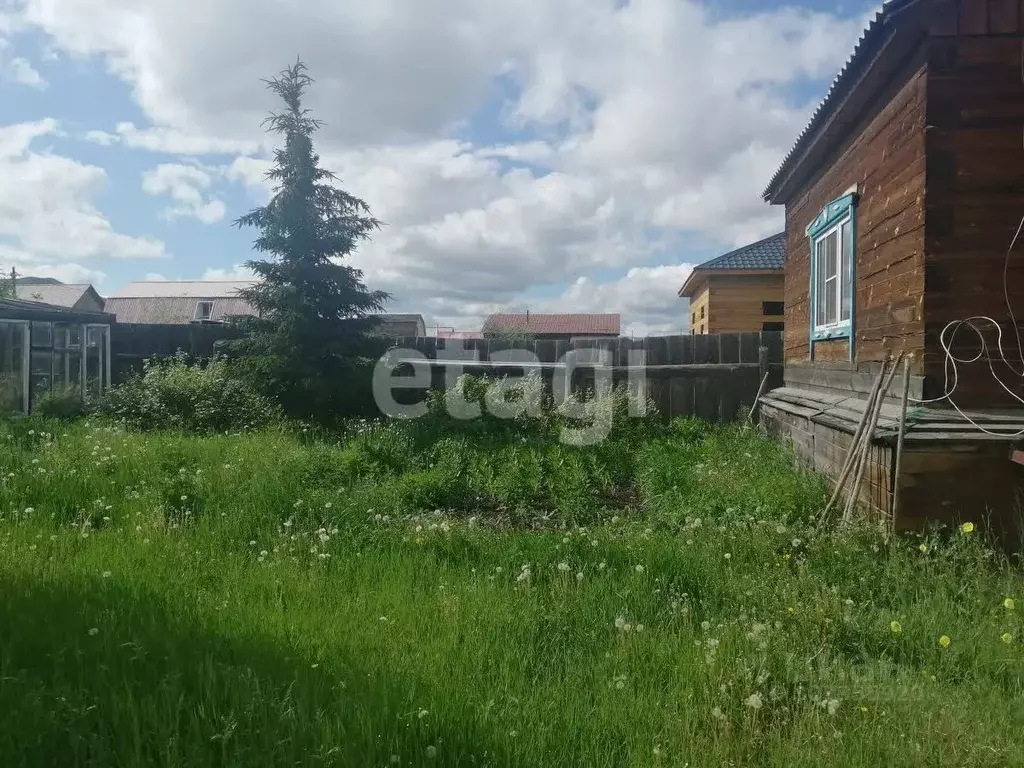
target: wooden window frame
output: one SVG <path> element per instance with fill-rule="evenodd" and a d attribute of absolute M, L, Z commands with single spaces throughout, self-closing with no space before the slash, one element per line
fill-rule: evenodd
<path fill-rule="evenodd" d="M 852 339 L 855 315 L 856 242 L 856 193 L 850 193 L 826 205 L 807 228 L 806 233 L 810 248 L 810 329 L 812 341 L 836 339 Z M 825 267 L 818 248 L 834 236 L 836 244 L 836 269 L 834 274 L 825 277 L 824 283 L 835 296 L 835 315 L 819 321 L 819 311 L 825 298 L 824 294 L 819 297 L 819 276 Z"/>
<path fill-rule="evenodd" d="M 208 321 L 212 321 L 215 307 L 215 301 L 211 300 L 197 300 L 193 321 L 199 322 Z M 200 308 L 204 305 L 209 305 L 209 315 L 206 317 L 200 317 Z"/>

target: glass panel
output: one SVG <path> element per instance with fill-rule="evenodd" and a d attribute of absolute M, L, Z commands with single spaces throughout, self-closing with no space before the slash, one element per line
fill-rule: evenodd
<path fill-rule="evenodd" d="M 103 358 L 102 353 L 103 327 L 88 327 L 86 335 L 86 389 L 84 395 L 90 399 L 96 399 L 102 394 L 103 384 Z"/>
<path fill-rule="evenodd" d="M 850 229 L 851 224 L 848 220 L 842 225 L 840 242 L 841 252 L 840 265 L 841 263 L 840 276 L 841 281 L 840 290 L 840 319 L 845 322 L 851 319 L 851 298 L 850 281 L 852 269 L 853 257 L 852 241 Z"/>
<path fill-rule="evenodd" d="M 816 298 L 815 325 L 820 326 L 825 325 L 825 293 L 826 289 L 825 284 L 825 239 L 817 241 L 815 258 Z"/>
<path fill-rule="evenodd" d="M 30 384 L 31 404 L 34 405 L 40 395 L 50 390 L 52 385 L 52 351 L 47 349 L 32 349 L 30 359 Z"/>
<path fill-rule="evenodd" d="M 837 296 L 838 278 L 831 278 L 826 282 L 825 297 L 824 295 L 825 315 L 826 323 L 835 323 L 837 314 Z"/>
<path fill-rule="evenodd" d="M 19 323 L 0 322 L 0 413 L 20 412 L 24 411 L 24 334 L 25 326 Z"/>
<path fill-rule="evenodd" d="M 837 240 L 838 238 L 837 232 L 834 231 L 825 238 L 825 267 L 826 279 L 837 276 L 838 266 Z"/>
<path fill-rule="evenodd" d="M 52 332 L 52 324 L 48 322 L 41 322 L 35 321 L 31 323 L 31 345 L 34 347 L 50 347 L 53 345 Z"/>

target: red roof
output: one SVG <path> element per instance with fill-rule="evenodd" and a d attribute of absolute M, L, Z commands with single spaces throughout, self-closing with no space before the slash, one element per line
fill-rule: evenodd
<path fill-rule="evenodd" d="M 540 334 L 581 336 L 592 335 L 619 336 L 620 331 L 620 315 L 616 313 L 604 314 L 508 314 L 499 313 L 489 315 L 483 326 L 484 334 L 505 331 L 513 331 Z"/>

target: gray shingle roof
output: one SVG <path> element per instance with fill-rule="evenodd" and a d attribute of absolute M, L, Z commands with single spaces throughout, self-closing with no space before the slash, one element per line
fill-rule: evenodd
<path fill-rule="evenodd" d="M 784 269 L 786 257 L 786 232 L 782 232 L 727 253 L 698 266 L 699 270 L 741 270 L 746 269 L 763 270 Z"/>

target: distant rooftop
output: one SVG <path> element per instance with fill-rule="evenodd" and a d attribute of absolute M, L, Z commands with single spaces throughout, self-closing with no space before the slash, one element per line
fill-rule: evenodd
<path fill-rule="evenodd" d="M 17 298 L 28 301 L 33 301 L 70 308 L 75 306 L 93 287 L 89 284 L 66 284 L 46 282 L 22 282 L 20 279 L 16 281 L 15 290 Z M 97 294 L 96 301 L 100 301 Z"/>
<path fill-rule="evenodd" d="M 574 336 L 597 335 L 611 335 L 618 336 L 620 332 L 620 317 L 618 313 L 600 314 L 546 314 L 524 313 L 520 314 L 496 313 L 488 316 L 483 326 L 483 334 L 492 334 L 506 332 L 516 332 L 537 335 L 563 335 Z"/>
<path fill-rule="evenodd" d="M 129 283 L 113 293 L 107 298 L 222 298 L 237 297 L 239 290 L 251 287 L 256 282 L 252 280 L 225 280 L 223 281 L 140 281 Z"/>
<path fill-rule="evenodd" d="M 696 269 L 705 270 L 717 269 L 722 270 L 769 270 L 785 268 L 786 243 L 785 231 L 771 236 L 729 252 L 697 266 Z"/>

